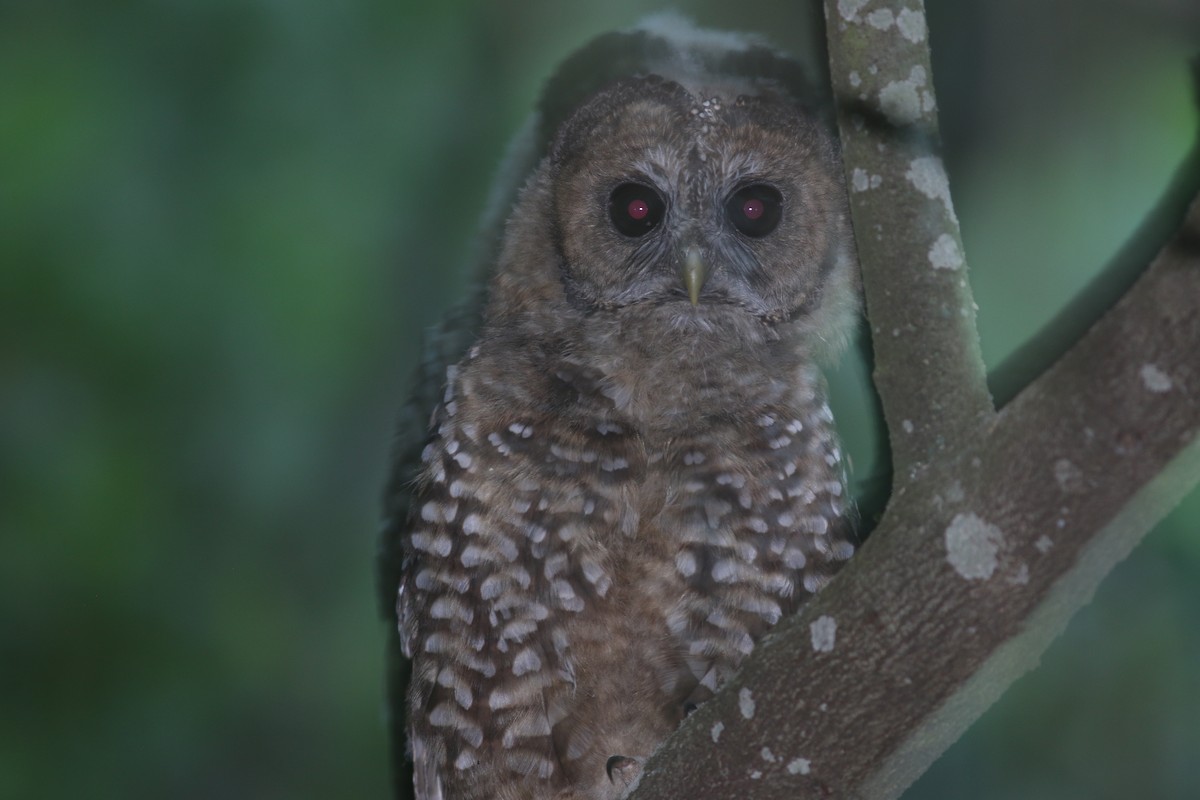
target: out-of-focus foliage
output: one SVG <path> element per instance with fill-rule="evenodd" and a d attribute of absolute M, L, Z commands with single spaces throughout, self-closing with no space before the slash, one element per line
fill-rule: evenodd
<path fill-rule="evenodd" d="M 630 24 L 659 2 L 442 2 L 202 0 L 111 2 L 0 2 L 0 795 L 5 797 L 254 798 L 383 797 L 386 789 L 380 651 L 370 560 L 392 417 L 412 365 L 419 331 L 454 297 L 494 165 L 554 63 L 594 33 Z M 984 351 L 993 366 L 1049 317 L 1110 256 L 1156 198 L 1195 134 L 1185 58 L 1200 47 L 1200 22 L 1190 1 L 928 2 L 949 166 L 973 271 Z M 1189 798 L 1200 781 L 1200 504 L 1194 495 L 1105 584 L 1034 674 L 1019 683 L 907 796 L 914 798 Z M 706 25 L 764 31 L 785 47 L 806 48 L 804 2 L 677 3 Z M 864 450 L 854 390 L 862 371 L 838 379 L 851 452 Z"/>

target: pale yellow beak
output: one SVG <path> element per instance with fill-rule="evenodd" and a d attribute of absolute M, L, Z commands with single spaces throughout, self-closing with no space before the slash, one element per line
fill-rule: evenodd
<path fill-rule="evenodd" d="M 708 267 L 703 260 L 700 248 L 692 244 L 685 249 L 683 262 L 682 275 L 692 305 L 698 305 L 700 292 L 708 276 Z"/>

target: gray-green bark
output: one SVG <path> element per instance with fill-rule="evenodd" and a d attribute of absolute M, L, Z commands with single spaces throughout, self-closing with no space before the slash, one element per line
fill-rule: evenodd
<path fill-rule="evenodd" d="M 692 716 L 649 762 L 635 798 L 897 798 L 1039 656 L 1112 568 L 1200 479 L 1200 202 L 1193 203 L 1180 229 L 1132 288 L 1050 367 L 998 412 L 990 402 L 980 357 L 963 248 L 937 148 L 936 114 L 923 5 L 919 0 L 825 0 L 830 60 L 876 363 L 875 377 L 892 441 L 894 480 L 887 512 L 864 548 L 828 588 L 765 639 L 734 680 Z"/>

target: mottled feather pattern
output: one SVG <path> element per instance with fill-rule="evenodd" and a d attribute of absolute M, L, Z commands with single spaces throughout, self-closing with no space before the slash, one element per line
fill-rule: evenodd
<path fill-rule="evenodd" d="M 554 791 L 602 776 L 596 767 L 618 752 L 644 756 L 681 720 L 689 703 L 699 703 L 733 672 L 765 629 L 820 587 L 851 552 L 843 519 L 842 465 L 815 369 L 802 379 L 791 402 L 758 406 L 685 437 L 643 431 L 618 411 L 597 380 L 565 363 L 544 378 L 545 397 L 571 396 L 569 413 L 537 402 L 524 381 L 516 385 L 496 376 L 476 349 L 461 366 L 451 368 L 434 441 L 428 445 L 398 609 L 405 654 L 418 659 L 409 695 L 413 708 L 427 710 L 412 721 L 412 737 L 438 774 L 452 769 L 469 776 L 480 762 L 494 767 L 461 784 L 456 797 L 543 797 L 521 783 L 532 777 Z M 619 705 L 632 717 L 615 730 L 596 730 L 589 720 L 610 720 Z M 588 655 L 582 667 L 573 656 L 578 647 Z"/>
<path fill-rule="evenodd" d="M 843 463 L 817 360 L 837 350 L 855 316 L 856 273 L 836 148 L 797 94 L 794 64 L 751 40 L 685 28 L 679 37 L 651 27 L 597 43 L 605 54 L 628 44 L 651 66 L 557 107 L 562 118 L 544 133 L 546 153 L 519 194 L 505 230 L 482 315 L 468 318 L 466 341 L 450 328 L 420 392 L 439 391 L 415 467 L 416 440 L 409 437 L 389 488 L 383 588 L 396 585 L 396 642 L 411 663 L 406 730 L 417 800 L 617 800 L 635 787 L 642 763 L 691 710 L 726 682 L 769 628 L 824 586 L 852 552 Z M 770 226 L 756 223 L 771 202 Z"/>

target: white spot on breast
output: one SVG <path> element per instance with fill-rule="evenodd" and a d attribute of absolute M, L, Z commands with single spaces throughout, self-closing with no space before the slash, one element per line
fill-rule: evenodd
<path fill-rule="evenodd" d="M 460 561 L 465 568 L 472 568 L 488 561 L 486 550 L 475 545 L 470 545 L 465 547 L 460 555 Z"/>
<path fill-rule="evenodd" d="M 737 542 L 735 548 L 739 557 L 744 561 L 748 563 L 752 563 L 757 559 L 758 551 L 754 545 L 748 542 Z"/>
<path fill-rule="evenodd" d="M 830 580 L 829 576 L 818 573 L 810 573 L 803 576 L 802 583 L 806 591 L 812 594 L 819 592 Z"/>
<path fill-rule="evenodd" d="M 511 540 L 503 536 L 492 536 L 492 543 L 502 557 L 509 562 L 513 562 L 518 558 L 519 554 L 517 547 Z"/>
<path fill-rule="evenodd" d="M 557 442 L 552 442 L 549 449 L 552 456 L 560 460 L 574 462 L 579 460 L 579 454 L 573 450 L 569 449 Z"/>
<path fill-rule="evenodd" d="M 812 647 L 815 652 L 832 652 L 835 645 L 837 626 L 835 619 L 825 614 L 810 624 L 810 628 Z"/>
<path fill-rule="evenodd" d="M 807 561 L 805 554 L 799 548 L 790 548 L 784 551 L 783 558 L 784 564 L 791 569 L 801 569 L 806 565 Z"/>
<path fill-rule="evenodd" d="M 512 692 L 501 689 L 496 689 L 489 695 L 488 702 L 488 706 L 493 710 L 498 710 L 511 707 L 518 702 L 518 697 Z"/>
<path fill-rule="evenodd" d="M 765 428 L 773 426 L 776 420 L 774 416 L 769 414 L 762 414 L 756 421 L 757 425 Z"/>
<path fill-rule="evenodd" d="M 514 675 L 518 676 L 541 669 L 542 664 L 540 658 L 536 652 L 531 648 L 525 648 L 514 658 L 512 669 Z"/>
<path fill-rule="evenodd" d="M 809 760 L 802 758 L 795 758 L 788 763 L 787 770 L 790 774 L 794 774 L 806 775 L 810 773 L 811 765 Z"/>
<path fill-rule="evenodd" d="M 477 762 L 474 752 L 470 750 L 462 750 L 454 762 L 455 770 L 464 771 L 474 766 Z"/>
<path fill-rule="evenodd" d="M 1035 547 L 1043 554 L 1049 551 L 1053 545 L 1053 541 L 1047 535 L 1042 535 L 1035 541 Z"/>
<path fill-rule="evenodd" d="M 547 558 L 543 567 L 543 574 L 548 580 L 553 580 L 555 576 L 566 568 L 568 559 L 566 553 L 558 553 Z"/>
<path fill-rule="evenodd" d="M 739 692 L 738 698 L 739 709 L 743 718 L 748 719 L 752 719 L 755 714 L 756 706 L 751 689 L 743 687 Z"/>
<path fill-rule="evenodd" d="M 501 741 L 505 748 L 513 748 L 519 739 L 531 739 L 537 736 L 550 736 L 550 723 L 544 714 L 534 711 L 517 717 L 515 722 L 511 724 L 505 731 Z"/>
<path fill-rule="evenodd" d="M 683 453 L 683 461 L 685 465 L 698 465 L 704 463 L 706 457 L 704 453 L 699 451 L 694 450 Z"/>
<path fill-rule="evenodd" d="M 776 758 L 772 752 L 768 747 L 763 747 L 760 752 L 761 758 L 765 761 L 769 763 L 774 763 L 776 760 Z"/>
<path fill-rule="evenodd" d="M 470 669 L 481 674 L 487 678 L 495 677 L 496 671 L 495 665 L 491 661 L 474 654 L 467 653 L 459 656 L 458 660 Z"/>
<path fill-rule="evenodd" d="M 998 561 L 997 554 L 1005 539 L 1001 530 L 972 513 L 957 514 L 945 532 L 945 542 L 948 563 L 964 578 L 970 580 L 989 579 L 995 571 Z"/>
<path fill-rule="evenodd" d="M 482 518 L 477 514 L 473 513 L 466 516 L 462 523 L 462 528 L 463 532 L 469 535 L 480 534 L 483 530 L 483 523 Z"/>
<path fill-rule="evenodd" d="M 505 626 L 501 634 L 501 638 L 516 642 L 522 641 L 525 637 L 537 630 L 537 624 L 532 620 L 522 619 L 512 621 Z"/>
<path fill-rule="evenodd" d="M 451 597 L 440 597 L 430 605 L 430 616 L 435 619 L 450 619 L 457 618 L 469 625 L 473 620 L 473 611 L 464 605 L 456 599 Z"/>
<path fill-rule="evenodd" d="M 450 539 L 442 534 L 430 539 L 427 534 L 418 532 L 413 534 L 411 538 L 413 546 L 417 549 L 443 557 L 448 556 L 452 549 L 452 543 Z"/>
<path fill-rule="evenodd" d="M 914 429 L 913 423 L 910 420 L 904 419 L 901 424 L 903 429 L 905 433 L 909 434 L 913 433 Z"/>
<path fill-rule="evenodd" d="M 603 569 L 599 564 L 592 561 L 588 561 L 583 564 L 583 570 L 585 577 L 590 583 L 595 584 L 606 576 Z"/>
<path fill-rule="evenodd" d="M 480 594 L 482 599 L 489 600 L 494 599 L 502 593 L 506 580 L 503 576 L 493 575 L 483 580 L 480 586 Z"/>
<path fill-rule="evenodd" d="M 528 571 L 524 567 L 516 566 L 508 569 L 508 574 L 524 589 L 528 589 L 531 584 L 531 577 Z"/>
<path fill-rule="evenodd" d="M 710 528 L 716 528 L 720 527 L 722 518 L 733 509 L 726 501 L 715 499 L 709 499 L 705 501 L 704 507 L 707 522 Z"/>
<path fill-rule="evenodd" d="M 568 523 L 561 526 L 557 532 L 559 539 L 564 542 L 569 542 L 586 532 L 579 526 Z"/>
<path fill-rule="evenodd" d="M 453 456 L 455 462 L 464 470 L 469 470 L 473 462 L 472 457 L 464 451 L 460 451 Z"/>
<path fill-rule="evenodd" d="M 723 559 L 716 562 L 713 566 L 711 571 L 713 579 L 720 583 L 730 583 L 734 581 L 738 571 L 738 566 L 732 559 Z"/>
<path fill-rule="evenodd" d="M 780 436 L 770 440 L 767 445 L 772 449 L 776 450 L 784 448 L 792 442 L 791 438 L 786 435 L 780 435 Z"/>
<path fill-rule="evenodd" d="M 719 721 L 712 726 L 710 735 L 714 744 L 718 743 L 725 726 L 723 722 Z"/>
<path fill-rule="evenodd" d="M 1173 387 L 1173 383 L 1171 379 L 1164 371 L 1154 364 L 1149 363 L 1142 366 L 1140 370 L 1140 374 L 1143 385 L 1149 391 L 1153 393 L 1164 393 L 1170 391 Z"/>

